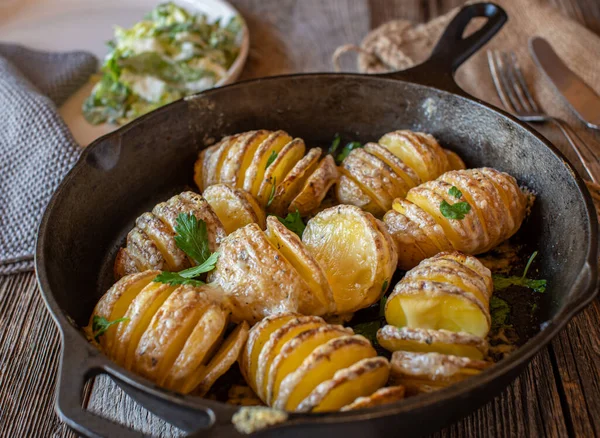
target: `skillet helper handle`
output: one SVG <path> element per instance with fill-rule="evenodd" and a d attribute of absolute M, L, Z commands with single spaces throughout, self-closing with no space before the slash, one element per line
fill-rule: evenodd
<path fill-rule="evenodd" d="M 91 351 L 93 347 L 82 349 L 72 347 L 78 344 L 71 342 L 63 334 L 59 376 L 57 387 L 56 410 L 60 418 L 73 430 L 85 436 L 97 438 L 107 437 L 116 438 L 141 438 L 145 436 L 125 426 L 120 425 L 86 410 L 82 405 L 84 387 L 87 380 L 101 373 L 102 369 L 99 362 L 100 356 Z"/>
<path fill-rule="evenodd" d="M 457 85 L 453 78 L 455 70 L 492 38 L 502 27 L 508 19 L 506 12 L 499 6 L 493 3 L 478 3 L 464 6 L 449 24 L 443 33 L 428 59 L 423 63 L 410 69 L 383 75 L 391 78 L 406 79 L 425 85 L 430 85 L 447 91 L 465 94 Z M 487 18 L 487 22 L 477 31 L 464 39 L 463 35 L 468 25 L 473 19 L 478 17 Z"/>

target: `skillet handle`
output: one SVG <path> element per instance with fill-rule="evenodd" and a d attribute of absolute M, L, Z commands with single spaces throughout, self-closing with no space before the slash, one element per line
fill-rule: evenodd
<path fill-rule="evenodd" d="M 456 69 L 491 39 L 502 27 L 508 19 L 506 12 L 499 6 L 493 3 L 478 3 L 463 7 L 452 20 L 443 33 L 428 59 L 424 63 L 407 70 L 384 74 L 385 77 L 407 80 L 425 85 L 430 85 L 447 91 L 465 94 L 457 85 L 453 77 Z M 487 18 L 487 22 L 478 30 L 466 38 L 462 38 L 465 30 L 471 21 L 478 17 Z"/>

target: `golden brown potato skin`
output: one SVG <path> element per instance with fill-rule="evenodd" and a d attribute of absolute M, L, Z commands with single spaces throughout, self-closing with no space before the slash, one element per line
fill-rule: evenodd
<path fill-rule="evenodd" d="M 410 190 L 404 200 L 396 200 L 384 217 L 385 224 L 396 243 L 398 251 L 398 266 L 402 269 L 411 269 L 423 259 L 443 250 L 455 250 L 470 254 L 480 254 L 488 251 L 514 235 L 520 227 L 526 215 L 527 198 L 512 176 L 491 168 L 479 168 L 446 172 L 436 180 L 424 183 Z M 463 219 L 452 219 L 444 217 L 439 206 L 444 201 L 450 204 L 458 202 L 468 202 L 471 208 Z M 453 187 L 458 188 L 462 194 L 460 199 L 453 197 L 448 191 Z"/>
<path fill-rule="evenodd" d="M 198 220 L 203 220 L 206 224 L 208 232 L 209 244 L 211 251 L 216 251 L 221 241 L 225 236 L 225 230 L 219 219 L 206 200 L 200 195 L 189 190 L 156 205 L 151 212 L 144 213 L 136 221 L 136 225 L 128 234 L 125 246 L 119 250 L 115 261 L 114 270 L 115 278 L 118 279 L 126 275 L 151 269 L 158 270 L 179 271 L 193 265 L 187 256 L 179 249 L 174 240 L 176 220 L 180 213 L 194 214 Z"/>
<path fill-rule="evenodd" d="M 409 190 L 423 182 L 431 180 L 450 170 L 465 169 L 464 163 L 456 153 L 442 148 L 434 137 L 428 134 L 404 130 L 387 133 L 376 143 L 366 143 L 362 149 L 354 149 L 343 161 L 340 166 L 344 177 L 339 179 L 336 189 L 336 195 L 340 203 L 360 206 L 378 217 L 391 209 L 393 200 L 397 198 L 404 198 Z"/>

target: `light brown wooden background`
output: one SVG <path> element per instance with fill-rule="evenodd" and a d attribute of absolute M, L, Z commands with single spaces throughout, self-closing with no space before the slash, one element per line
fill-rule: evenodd
<path fill-rule="evenodd" d="M 496 399 L 463 420 L 439 433 L 442 437 L 517 437 L 568 436 L 591 437 L 600 435 L 600 304 L 596 301 L 572 321 L 551 346 L 542 352 L 519 378 Z M 242 78 L 247 78 L 301 71 L 331 71 L 330 57 L 337 46 L 347 43 L 359 43 L 368 30 L 394 18 L 405 18 L 418 22 L 427 21 L 461 4 L 463 0 L 233 0 L 248 21 L 252 42 L 251 56 Z M 73 436 L 55 415 L 53 404 L 60 347 L 58 333 L 42 302 L 32 273 L 0 278 L 0 437 L 58 437 Z M 148 433 L 167 436 L 176 435 L 177 431 L 137 405 L 107 379 L 97 379 L 87 403 L 90 410 Z M 537 0 L 546 1 L 600 35 L 600 0 Z"/>

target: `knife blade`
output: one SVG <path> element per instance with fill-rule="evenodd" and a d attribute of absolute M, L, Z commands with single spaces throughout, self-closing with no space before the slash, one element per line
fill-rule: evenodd
<path fill-rule="evenodd" d="M 565 65 L 548 42 L 544 39 L 540 37 L 532 37 L 529 42 L 530 51 L 533 58 L 538 67 L 550 80 L 558 92 L 571 107 L 579 118 L 589 127 L 600 130 L 600 96 L 575 73 Z"/>

